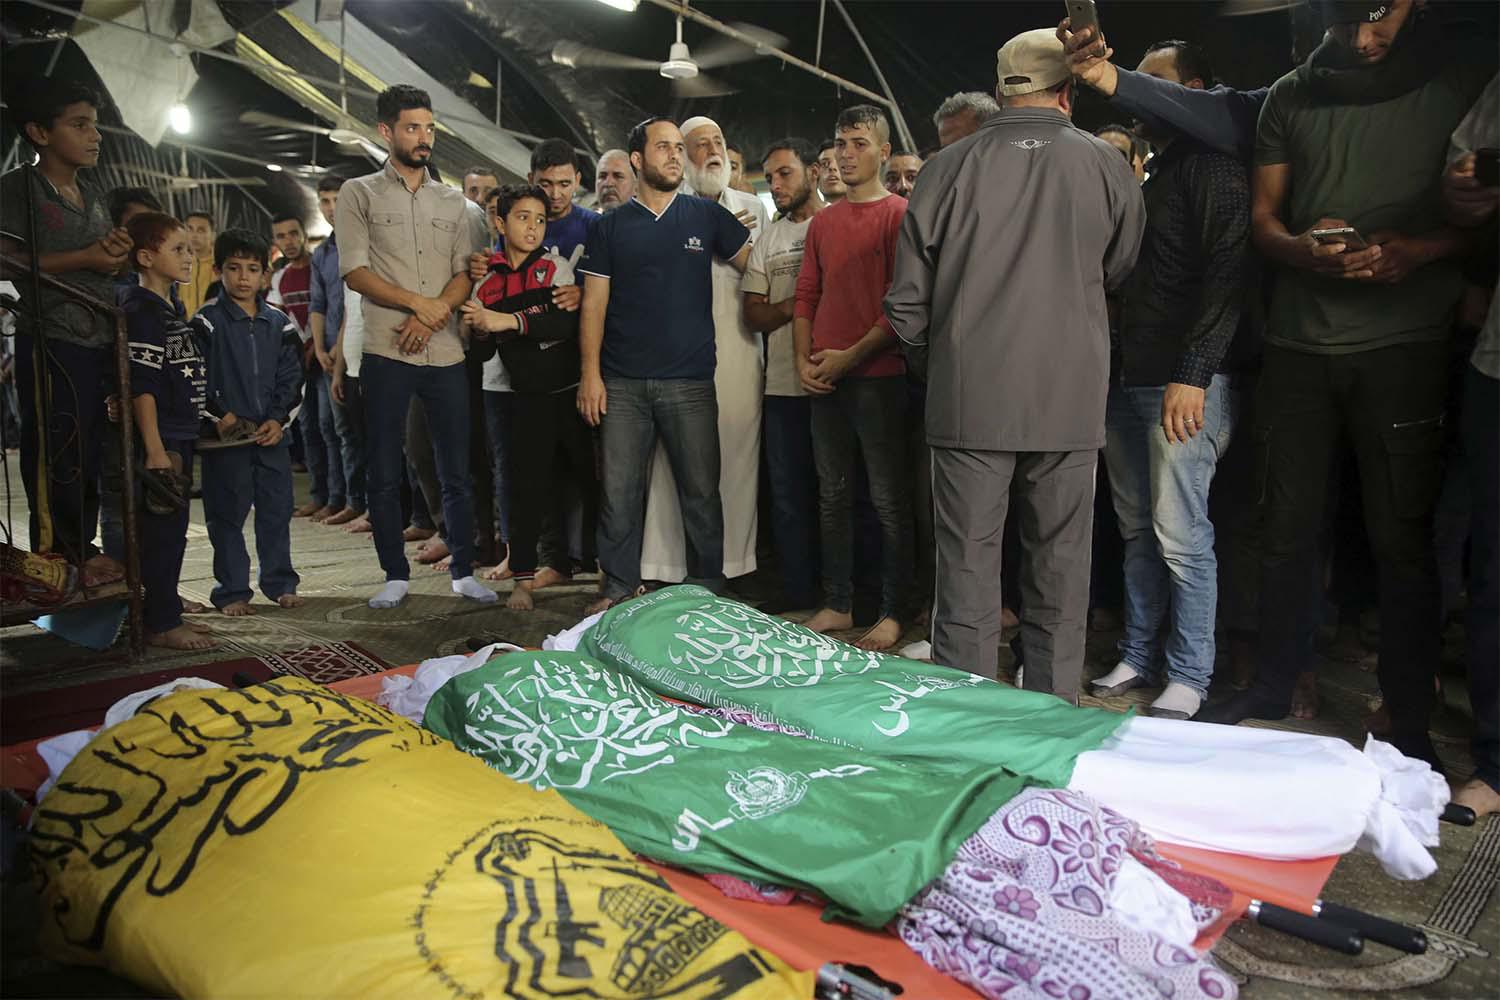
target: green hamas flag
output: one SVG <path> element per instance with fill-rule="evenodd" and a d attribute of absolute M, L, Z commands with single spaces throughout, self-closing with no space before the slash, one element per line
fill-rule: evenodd
<path fill-rule="evenodd" d="M 624 674 L 576 652 L 510 653 L 450 680 L 431 698 L 423 725 L 512 778 L 540 790 L 556 789 L 575 807 L 604 823 L 633 851 L 692 870 L 733 875 L 809 889 L 830 901 L 830 911 L 870 926 L 884 926 L 900 908 L 946 868 L 961 844 L 1023 787 L 1022 778 L 956 751 L 945 760 L 867 753 L 698 715 L 653 695 Z"/>
<path fill-rule="evenodd" d="M 748 710 L 777 723 L 798 728 L 818 740 L 924 760 L 961 758 L 972 763 L 996 766 L 1027 778 L 1027 784 L 1066 787 L 1078 754 L 1097 748 L 1129 716 L 1100 710 L 1075 708 L 1050 695 L 1023 691 L 961 671 L 856 648 L 694 586 L 672 586 L 627 602 L 608 611 L 585 635 L 579 650 L 622 669 L 652 692 L 701 705 Z"/>

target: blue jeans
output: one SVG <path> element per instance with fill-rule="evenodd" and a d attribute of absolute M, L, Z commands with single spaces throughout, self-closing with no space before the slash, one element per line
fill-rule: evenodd
<path fill-rule="evenodd" d="M 365 490 L 362 448 L 357 450 L 344 429 L 350 425 L 350 418 L 344 413 L 345 405 L 336 403 L 332 394 L 332 376 L 319 369 L 319 428 L 324 447 L 328 472 L 328 503 L 337 511 L 349 506 L 362 513 L 365 509 Z M 356 472 L 360 480 L 357 495 L 353 483 Z M 358 468 L 353 467 L 357 458 Z"/>
<path fill-rule="evenodd" d="M 1168 442 L 1160 424 L 1164 386 L 1111 387 L 1107 405 L 1105 457 L 1124 549 L 1124 636 L 1119 645 L 1121 660 L 1147 678 L 1156 678 L 1164 652 L 1167 677 L 1206 695 L 1214 669 L 1217 568 L 1214 527 L 1208 516 L 1208 496 L 1218 461 L 1229 443 L 1234 421 L 1235 394 L 1227 376 L 1215 375 L 1205 395 L 1203 428 L 1186 444 Z M 1171 626 L 1163 643 L 1160 633 L 1169 616 Z"/>
<path fill-rule="evenodd" d="M 463 363 L 440 367 L 414 365 L 367 353 L 362 362 L 360 382 L 365 400 L 365 424 L 368 464 L 367 478 L 369 511 L 379 562 L 389 580 L 409 580 L 411 570 L 404 553 L 400 487 L 408 407 L 415 397 L 425 409 L 441 492 L 446 537 L 452 556 L 450 575 L 455 581 L 471 575 L 475 551 L 473 505 L 469 484 L 469 408 L 467 375 Z"/>
<path fill-rule="evenodd" d="M 327 395 L 321 376 L 321 368 L 304 373 L 304 396 L 296 421 L 301 431 L 305 462 L 309 475 L 310 499 L 320 506 L 328 506 L 333 500 L 330 479 L 330 451 L 338 446 L 324 441 L 321 424 L 322 397 Z"/>
<path fill-rule="evenodd" d="M 810 607 L 818 600 L 818 492 L 811 426 L 811 399 L 807 397 L 766 396 L 763 401 L 763 420 L 767 470 L 772 495 L 773 537 L 780 567 L 784 598 L 794 607 Z"/>
<path fill-rule="evenodd" d="M 253 503 L 256 514 L 254 525 L 261 591 L 270 601 L 295 592 L 301 579 L 292 567 L 290 548 L 290 524 L 293 507 L 293 486 L 288 445 L 265 448 L 251 446 L 203 452 L 202 489 L 206 526 L 212 544 L 216 585 L 211 595 L 211 603 L 218 608 L 251 599 L 250 562 L 244 539 L 244 524 Z"/>
<path fill-rule="evenodd" d="M 687 583 L 701 585 L 716 592 L 723 590 L 723 513 L 719 491 L 720 465 L 716 392 L 713 380 L 655 380 L 605 377 L 608 411 L 602 423 L 603 474 L 598 533 L 599 562 L 605 577 L 604 596 L 618 601 L 639 587 L 644 512 L 652 458 L 658 436 L 662 440 L 676 483 L 686 539 Z"/>
<path fill-rule="evenodd" d="M 347 505 L 362 514 L 367 510 L 367 465 L 364 423 L 364 402 L 359 378 L 346 375 L 344 381 L 345 403 L 335 402 L 334 418 L 343 453 L 347 490 Z"/>
<path fill-rule="evenodd" d="M 508 545 L 510 540 L 509 519 L 509 504 L 506 489 L 506 436 L 514 398 L 514 393 L 487 390 L 482 393 L 488 436 L 491 447 L 493 487 L 500 540 Z"/>

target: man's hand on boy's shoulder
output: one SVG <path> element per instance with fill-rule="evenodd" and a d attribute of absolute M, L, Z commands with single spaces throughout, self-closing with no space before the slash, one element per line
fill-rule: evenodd
<path fill-rule="evenodd" d="M 271 447 L 280 443 L 283 435 L 282 425 L 274 419 L 268 419 L 257 428 L 255 440 L 262 447 Z"/>
<path fill-rule="evenodd" d="M 469 276 L 471 281 L 478 282 L 484 279 L 489 272 L 490 254 L 483 252 L 477 252 L 470 255 L 469 262 Z"/>

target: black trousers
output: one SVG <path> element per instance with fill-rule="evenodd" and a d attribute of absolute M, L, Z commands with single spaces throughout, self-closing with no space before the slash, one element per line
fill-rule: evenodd
<path fill-rule="evenodd" d="M 1313 355 L 1267 345 L 1258 406 L 1257 444 L 1264 522 L 1259 620 L 1261 648 L 1258 693 L 1274 703 L 1288 705 L 1298 670 L 1310 575 L 1318 571 L 1317 552 L 1338 441 L 1345 434 L 1356 459 L 1366 528 L 1377 569 L 1381 626 L 1378 680 L 1392 720 L 1392 741 L 1407 754 L 1432 757 L 1426 724 L 1434 699 L 1433 678 L 1439 655 L 1439 592 L 1432 532 L 1432 511 L 1441 485 L 1446 358 L 1446 346 L 1437 340 L 1342 355 Z"/>
<path fill-rule="evenodd" d="M 592 534 L 597 520 L 598 496 L 592 433 L 577 411 L 573 389 L 552 393 L 512 393 L 512 418 L 507 425 L 505 488 L 508 494 L 510 538 L 510 567 L 518 579 L 529 579 L 538 567 L 538 543 L 549 524 L 563 524 L 568 510 L 554 484 L 561 478 L 571 483 L 573 494 L 581 501 L 584 534 Z M 566 546 L 562 546 L 558 556 L 566 556 Z"/>

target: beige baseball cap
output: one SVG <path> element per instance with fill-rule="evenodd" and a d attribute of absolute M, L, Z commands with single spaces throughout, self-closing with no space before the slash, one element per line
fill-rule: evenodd
<path fill-rule="evenodd" d="M 1063 43 L 1058 39 L 1054 28 L 1041 28 L 1021 33 L 1010 39 L 998 52 L 997 74 L 1002 96 L 1018 96 L 1044 90 L 1055 86 L 1071 75 L 1066 63 Z"/>

